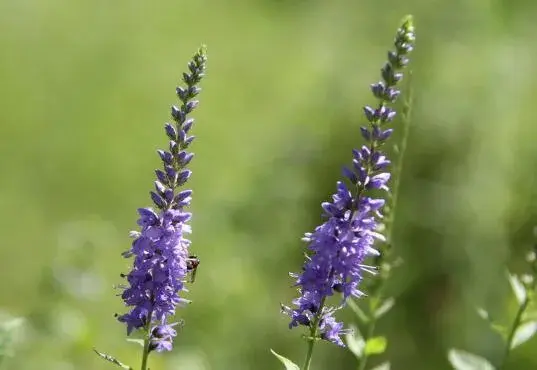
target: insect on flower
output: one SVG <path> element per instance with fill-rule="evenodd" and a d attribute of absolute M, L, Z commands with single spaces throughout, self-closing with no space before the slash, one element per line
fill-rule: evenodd
<path fill-rule="evenodd" d="M 195 255 L 190 255 L 186 261 L 187 263 L 187 272 L 191 278 L 187 281 L 194 284 L 196 275 L 197 269 L 200 263 L 200 259 Z"/>

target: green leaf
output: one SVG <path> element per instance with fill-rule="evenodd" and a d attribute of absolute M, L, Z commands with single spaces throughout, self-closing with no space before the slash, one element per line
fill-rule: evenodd
<path fill-rule="evenodd" d="M 490 318 L 489 313 L 484 309 L 480 307 L 476 307 L 476 312 L 482 319 L 490 322 L 491 321 Z"/>
<path fill-rule="evenodd" d="M 365 354 L 368 355 L 372 355 L 381 354 L 386 350 L 387 344 L 387 340 L 385 337 L 381 336 L 376 336 L 378 337 L 373 337 L 369 339 L 366 341 L 365 350 Z"/>
<path fill-rule="evenodd" d="M 105 353 L 104 353 L 97 351 L 95 348 L 93 349 L 95 353 L 105 360 L 114 364 L 126 370 L 134 370 L 133 368 L 129 366 L 122 363 L 115 358 Z"/>
<path fill-rule="evenodd" d="M 14 354 L 13 346 L 20 340 L 22 328 L 26 320 L 22 318 L 11 318 L 4 322 L 0 323 L 0 361 L 5 357 L 12 357 Z"/>
<path fill-rule="evenodd" d="M 395 299 L 391 297 L 383 301 L 380 307 L 375 311 L 374 316 L 378 319 L 388 312 L 389 312 L 392 307 L 393 307 L 395 303 Z"/>
<path fill-rule="evenodd" d="M 363 323 L 367 323 L 370 321 L 368 317 L 365 313 L 353 299 L 348 299 L 347 302 L 348 305 L 353 311 L 356 315 L 359 320 Z"/>
<path fill-rule="evenodd" d="M 18 318 L 12 318 L 11 320 L 4 322 L 0 325 L 2 331 L 11 331 L 19 329 L 24 323 L 26 321 L 22 318 L 16 317 Z"/>
<path fill-rule="evenodd" d="M 271 353 L 281 362 L 285 365 L 286 370 L 300 370 L 299 366 L 290 360 L 280 355 L 271 349 Z"/>
<path fill-rule="evenodd" d="M 511 285 L 512 289 L 519 304 L 521 304 L 525 301 L 527 296 L 526 294 L 526 290 L 524 286 L 521 282 L 516 275 L 508 273 L 508 278 Z"/>
<path fill-rule="evenodd" d="M 142 347 L 144 347 L 145 344 L 143 339 L 127 338 L 126 341 L 140 345 Z"/>
<path fill-rule="evenodd" d="M 518 346 L 524 343 L 533 337 L 537 332 L 537 321 L 531 321 L 523 324 L 516 329 L 510 348 L 513 349 Z"/>
<path fill-rule="evenodd" d="M 355 327 L 351 327 L 351 331 L 346 334 L 346 339 L 347 347 L 357 358 L 361 358 L 363 351 L 365 347 L 365 342 L 359 330 Z"/>
<path fill-rule="evenodd" d="M 471 353 L 464 351 L 456 349 L 450 349 L 448 353 L 448 359 L 451 364 L 455 370 L 494 370 L 494 367 L 485 359 L 481 357 Z"/>
<path fill-rule="evenodd" d="M 491 323 L 490 327 L 495 331 L 500 334 L 503 339 L 506 340 L 508 335 L 508 329 L 504 326 L 500 324 L 496 323 Z"/>
<path fill-rule="evenodd" d="M 523 317 L 523 321 L 532 321 L 537 320 L 537 308 L 533 307 L 530 307 L 524 312 Z"/>
<path fill-rule="evenodd" d="M 390 362 L 385 362 L 377 366 L 370 370 L 390 370 L 391 366 L 390 367 Z"/>
<path fill-rule="evenodd" d="M 500 334 L 505 341 L 507 338 L 507 328 L 500 324 L 495 322 L 494 321 L 488 312 L 484 309 L 480 307 L 475 307 L 476 312 L 482 319 L 487 321 L 490 325 L 490 328 Z"/>

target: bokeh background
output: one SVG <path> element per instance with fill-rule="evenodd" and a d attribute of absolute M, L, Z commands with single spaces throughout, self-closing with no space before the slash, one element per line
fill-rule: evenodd
<path fill-rule="evenodd" d="M 370 365 L 389 359 L 393 369 L 450 369 L 444 353 L 452 347 L 473 351 L 498 364 L 503 353 L 502 342 L 475 313 L 474 306 L 483 306 L 506 324 L 517 309 L 503 270 L 524 271 L 523 255 L 532 245 L 532 229 L 536 222 L 537 49 L 536 1 L 530 0 L 337 0 L 126 1 L 0 0 L 0 311 L 3 317 L 23 317 L 26 321 L 17 334 L 13 357 L 1 364 L 8 370 L 79 370 L 114 368 L 91 353 L 93 345 L 137 367 L 140 349 L 125 340 L 125 329 L 112 315 L 125 310 L 113 287 L 131 263 L 119 255 L 130 246 L 128 231 L 135 228 L 136 208 L 151 204 L 148 195 L 159 160 L 154 150 L 167 144 L 162 128 L 176 99 L 173 91 L 191 55 L 202 42 L 208 45 L 209 65 L 196 117 L 193 171 L 193 249 L 203 260 L 189 295 L 194 304 L 178 313 L 187 322 L 172 353 L 152 357 L 151 369 L 281 369 L 269 347 L 301 363 L 306 351 L 298 330 L 288 331 L 286 318 L 279 313 L 279 302 L 288 302 L 296 295 L 287 272 L 299 270 L 303 259 L 300 237 L 320 222 L 320 202 L 331 196 L 342 165 L 350 162 L 350 149 L 360 145 L 361 105 L 373 102 L 367 86 L 376 81 L 402 15 L 414 13 L 418 40 L 412 63 L 415 103 L 394 232 L 395 250 L 405 261 L 386 289 L 398 302 L 377 328 L 389 338 L 388 352 Z M 355 369 L 357 361 L 349 351 L 323 343 L 316 347 L 314 368 Z M 537 365 L 536 337 L 513 352 L 509 369 L 531 369 Z M 341 316 L 355 322 L 351 311 Z"/>

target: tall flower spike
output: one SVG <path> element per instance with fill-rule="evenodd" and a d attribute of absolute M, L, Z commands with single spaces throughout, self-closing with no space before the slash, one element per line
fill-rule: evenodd
<path fill-rule="evenodd" d="M 373 247 L 376 239 L 384 240 L 384 236 L 377 231 L 378 223 L 385 200 L 372 195 L 371 190 L 379 189 L 387 191 L 390 173 L 387 169 L 390 163 L 381 148 L 392 133 L 392 129 L 386 127 L 393 119 L 396 113 L 389 105 L 395 102 L 401 93 L 396 87 L 404 75 L 400 72 L 408 63 L 408 55 L 412 50 L 414 42 L 414 30 L 411 18 L 407 18 L 397 33 L 394 42 L 395 50 L 388 53 L 388 60 L 381 70 L 382 81 L 371 85 L 371 91 L 378 100 L 377 107 L 364 106 L 364 113 L 369 125 L 359 129 L 367 144 L 358 149 L 353 150 L 353 168 L 344 168 L 343 174 L 348 180 L 350 187 L 342 182 L 337 182 L 337 190 L 333 197 L 333 201 L 322 204 L 326 221 L 315 229 L 314 233 L 307 233 L 304 239 L 308 244 L 308 257 L 303 266 L 301 274 L 290 274 L 295 277 L 300 296 L 293 301 L 294 308 L 283 306 L 282 311 L 291 317 L 290 327 L 305 326 L 310 329 L 309 342 L 309 349 L 304 369 L 308 368 L 314 342 L 318 338 L 343 346 L 340 336 L 346 330 L 333 317 L 334 312 L 343 306 L 349 296 L 361 297 L 363 293 L 358 289 L 364 271 L 373 273 L 375 269 L 364 265 L 365 258 L 370 255 L 378 255 L 378 251 Z M 342 293 L 343 300 L 335 307 L 328 307 L 326 299 L 336 293 Z"/>
<path fill-rule="evenodd" d="M 138 208 L 140 232 L 131 232 L 134 239 L 131 249 L 122 254 L 126 257 L 134 256 L 132 270 L 125 277 L 128 283 L 121 296 L 127 306 L 132 307 L 129 312 L 118 317 L 119 322 L 126 323 L 128 335 L 135 329 L 143 329 L 146 333 L 144 352 L 144 362 L 150 350 L 167 351 L 172 350 L 172 342 L 176 334 L 175 323 L 168 323 L 169 318 L 174 315 L 177 306 L 188 301 L 181 297 L 188 270 L 190 241 L 185 236 L 191 231 L 188 222 L 192 215 L 183 209 L 190 204 L 192 190 L 178 190 L 186 182 L 192 173 L 186 168 L 194 155 L 187 151 L 194 138 L 188 134 L 195 120 L 188 116 L 199 103 L 194 98 L 200 91 L 198 84 L 204 76 L 206 65 L 206 57 L 204 49 L 200 49 L 188 64 L 189 73 L 182 74 L 185 87 L 178 87 L 176 91 L 181 103 L 180 107 L 174 106 L 170 110 L 174 123 L 165 123 L 165 132 L 169 139 L 169 150 L 157 150 L 163 165 L 162 169 L 156 170 L 155 190 L 149 193 L 156 209 Z"/>

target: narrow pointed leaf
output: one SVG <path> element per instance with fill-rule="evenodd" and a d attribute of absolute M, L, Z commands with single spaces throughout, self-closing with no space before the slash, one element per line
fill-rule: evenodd
<path fill-rule="evenodd" d="M 376 336 L 378 337 L 373 337 L 369 339 L 366 341 L 365 350 L 365 354 L 368 355 L 372 355 L 381 354 L 386 350 L 387 344 L 387 340 L 385 337 L 381 336 Z"/>
<path fill-rule="evenodd" d="M 508 333 L 508 329 L 504 326 L 500 324 L 496 323 L 491 323 L 490 327 L 495 331 L 500 334 L 503 339 L 506 340 L 507 340 Z"/>
<path fill-rule="evenodd" d="M 365 347 L 365 342 L 361 334 L 357 328 L 351 327 L 352 330 L 346 334 L 346 339 L 347 347 L 357 358 L 361 358 L 363 351 Z"/>
<path fill-rule="evenodd" d="M 19 342 L 25 320 L 24 318 L 11 318 L 4 322 L 0 323 L 0 363 L 4 357 L 10 357 L 14 356 L 14 348 L 17 342 Z"/>
<path fill-rule="evenodd" d="M 490 317 L 488 312 L 484 309 L 480 307 L 476 307 L 476 313 L 483 319 L 487 321 L 490 321 Z"/>
<path fill-rule="evenodd" d="M 347 303 L 356 315 L 360 322 L 365 323 L 369 322 L 369 318 L 368 317 L 365 313 L 353 299 L 349 299 L 348 298 Z"/>
<path fill-rule="evenodd" d="M 485 359 L 481 357 L 471 353 L 464 351 L 456 349 L 450 349 L 448 353 L 448 359 L 451 364 L 455 370 L 494 370 L 495 368 Z"/>
<path fill-rule="evenodd" d="M 395 298 L 390 297 L 383 301 L 381 305 L 375 312 L 375 318 L 379 319 L 381 317 L 385 314 L 390 311 L 390 309 L 394 306 L 395 302 Z"/>
<path fill-rule="evenodd" d="M 300 370 L 299 366 L 290 360 L 280 355 L 271 349 L 271 353 L 285 366 L 286 370 Z"/>
<path fill-rule="evenodd" d="M 532 338 L 537 332 L 537 321 L 531 321 L 525 323 L 518 327 L 511 343 L 511 349 L 512 349 L 524 343 Z"/>
<path fill-rule="evenodd" d="M 15 330 L 19 328 L 23 325 L 25 321 L 24 318 L 16 317 L 17 318 L 13 318 L 10 320 L 0 324 L 2 330 L 5 331 L 10 331 Z"/>
<path fill-rule="evenodd" d="M 377 366 L 370 370 L 390 370 L 391 367 L 390 362 L 385 362 Z"/>
<path fill-rule="evenodd" d="M 98 355 L 105 360 L 114 364 L 126 370 L 134 370 L 133 368 L 129 366 L 122 363 L 118 360 L 112 356 L 108 355 L 108 354 L 97 351 L 94 347 L 94 352 Z"/>
<path fill-rule="evenodd" d="M 523 317 L 523 321 L 537 321 L 537 307 L 530 307 L 524 312 Z"/>
<path fill-rule="evenodd" d="M 140 345 L 142 347 L 144 347 L 144 341 L 143 339 L 127 338 L 126 340 L 129 342 Z"/>
<path fill-rule="evenodd" d="M 516 275 L 508 273 L 508 278 L 514 293 L 519 304 L 522 304 L 526 299 L 526 290 L 521 282 Z"/>

